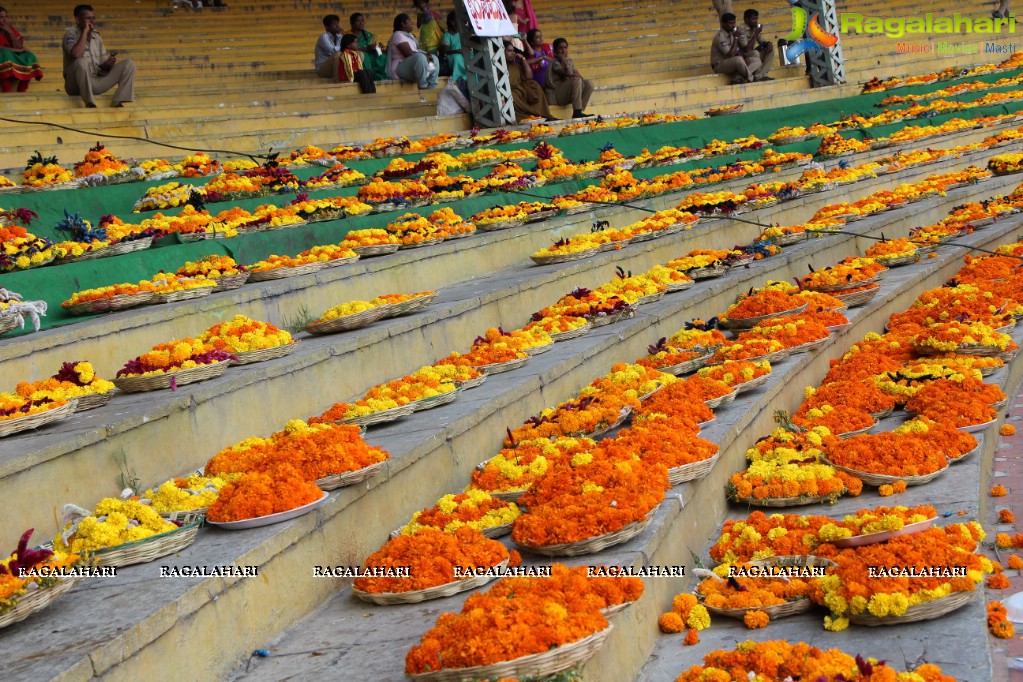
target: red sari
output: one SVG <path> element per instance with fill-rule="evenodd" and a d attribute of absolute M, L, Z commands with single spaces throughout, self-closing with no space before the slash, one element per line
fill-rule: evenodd
<path fill-rule="evenodd" d="M 12 81 L 18 81 L 18 91 L 23 92 L 27 90 L 28 84 L 32 79 L 39 80 L 43 78 L 43 71 L 34 54 L 28 51 L 18 52 L 11 51 L 12 44 L 8 37 L 5 33 L 0 32 L 0 83 L 3 87 L 3 92 L 9 92 Z M 21 37 L 16 29 L 11 28 L 16 37 Z"/>

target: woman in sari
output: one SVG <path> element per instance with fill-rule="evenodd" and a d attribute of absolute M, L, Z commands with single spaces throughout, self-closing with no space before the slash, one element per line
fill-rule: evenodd
<path fill-rule="evenodd" d="M 0 92 L 9 93 L 14 89 L 15 85 L 18 92 L 26 92 L 32 79 L 39 80 L 43 77 L 43 72 L 34 54 L 26 50 L 21 35 L 10 22 L 5 8 L 0 7 Z"/>
<path fill-rule="evenodd" d="M 532 71 L 524 56 L 518 52 L 510 42 L 505 42 L 505 54 L 517 121 L 526 118 L 533 116 L 541 117 L 553 121 L 543 89 L 533 78 Z"/>
<path fill-rule="evenodd" d="M 447 16 L 447 31 L 444 36 L 439 50 L 443 66 L 445 62 L 447 67 L 445 75 L 450 75 L 452 82 L 466 77 L 464 58 L 461 51 L 461 37 L 457 23 L 456 13 L 452 9 Z"/>
<path fill-rule="evenodd" d="M 541 87 L 545 87 L 548 67 L 554 56 L 551 46 L 543 42 L 542 32 L 535 28 L 529 30 L 527 34 L 527 54 L 526 61 L 530 65 L 534 79 Z"/>
<path fill-rule="evenodd" d="M 350 16 L 351 29 L 349 33 L 356 36 L 356 46 L 362 53 L 363 68 L 371 73 L 376 81 L 389 79 L 387 57 L 383 44 L 377 41 L 375 35 L 365 30 L 365 16 L 361 13 L 356 13 Z"/>

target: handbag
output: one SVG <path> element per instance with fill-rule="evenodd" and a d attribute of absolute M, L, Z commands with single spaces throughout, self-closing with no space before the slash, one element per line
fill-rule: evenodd
<path fill-rule="evenodd" d="M 358 84 L 362 94 L 371 94 L 376 93 L 375 81 L 372 75 L 368 70 L 361 69 L 354 72 L 354 79 Z"/>

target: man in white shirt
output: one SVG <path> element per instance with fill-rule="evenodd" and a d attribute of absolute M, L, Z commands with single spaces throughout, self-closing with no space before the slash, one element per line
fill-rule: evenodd
<path fill-rule="evenodd" d="M 317 40 L 314 50 L 314 67 L 319 77 L 337 79 L 338 67 L 338 59 L 341 49 L 342 32 L 340 26 L 340 19 L 338 15 L 331 14 L 324 17 L 322 21 L 325 31 Z"/>

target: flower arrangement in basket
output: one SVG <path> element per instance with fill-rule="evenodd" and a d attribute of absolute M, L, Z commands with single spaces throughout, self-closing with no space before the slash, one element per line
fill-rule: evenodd
<path fill-rule="evenodd" d="M 90 148 L 82 161 L 75 164 L 73 172 L 75 177 L 91 180 L 90 176 L 100 176 L 95 178 L 96 184 L 120 180 L 128 180 L 142 177 L 144 173 L 140 173 L 136 176 L 130 173 L 131 169 L 128 163 L 118 159 L 99 142 L 95 147 Z"/>
<path fill-rule="evenodd" d="M 180 340 L 157 344 L 149 351 L 127 362 L 116 374 L 116 379 L 127 379 L 144 378 L 165 375 L 169 376 L 169 385 L 173 390 L 179 382 L 175 375 L 185 370 L 192 370 L 225 362 L 230 359 L 230 354 L 222 350 L 215 349 L 212 345 L 190 338 L 185 338 Z M 124 386 L 131 384 L 114 380 L 115 385 L 121 383 L 118 387 L 127 390 Z"/>
<path fill-rule="evenodd" d="M 961 383 L 972 382 L 966 389 L 955 382 L 942 379 L 937 379 L 926 384 L 907 401 L 905 407 L 907 411 L 925 416 L 933 420 L 960 428 L 966 428 L 992 423 L 998 416 L 998 410 L 993 407 L 989 396 L 974 388 L 975 384 L 984 384 L 971 379 L 966 379 Z"/>
<path fill-rule="evenodd" d="M 942 674 L 939 666 L 927 663 L 919 665 L 910 673 L 901 673 L 893 669 L 884 661 L 859 655 L 853 656 L 836 649 L 824 650 L 803 642 L 792 643 L 784 640 L 757 642 L 749 640 L 737 644 L 735 651 L 715 650 L 705 654 L 703 665 L 694 665 L 679 675 L 676 682 L 698 682 L 704 680 L 732 679 L 730 670 L 748 671 L 751 680 L 781 679 L 800 679 L 805 680 L 834 677 L 852 682 L 879 682 L 898 679 L 917 679 L 932 682 L 950 682 L 953 678 Z"/>
<path fill-rule="evenodd" d="M 341 144 L 333 148 L 329 153 L 340 162 L 364 160 L 372 158 L 372 154 L 359 147 Z"/>
<path fill-rule="evenodd" d="M 373 467 L 373 471 L 391 457 L 386 451 L 369 446 L 363 441 L 358 426 L 312 420 L 308 423 L 298 420 L 290 420 L 283 429 L 266 438 L 248 438 L 217 453 L 206 465 L 205 474 L 271 472 L 278 464 L 285 464 L 307 481 L 318 481 L 333 476 L 348 474 Z"/>
<path fill-rule="evenodd" d="M 188 476 L 171 479 L 154 488 L 149 488 L 134 498 L 143 504 L 147 504 L 166 518 L 188 518 L 190 514 L 203 514 L 216 500 L 222 488 L 228 483 L 240 479 L 241 473 L 230 473 L 214 476 L 204 476 L 196 473 Z"/>
<path fill-rule="evenodd" d="M 644 274 L 634 276 L 630 273 L 623 270 L 619 267 L 616 271 L 616 277 L 603 284 L 596 289 L 597 293 L 608 297 L 613 296 L 619 298 L 630 305 L 635 305 L 642 299 L 649 297 L 655 297 L 664 292 L 667 287 L 661 284 L 655 279 Z"/>
<path fill-rule="evenodd" d="M 176 276 L 192 279 L 207 279 L 215 282 L 219 287 L 234 280 L 247 278 L 248 269 L 243 265 L 238 264 L 232 257 L 219 254 L 211 254 L 194 261 L 188 261 L 175 272 Z"/>
<path fill-rule="evenodd" d="M 86 556 L 116 549 L 122 546 L 181 531 L 182 527 L 177 523 L 165 519 L 149 505 L 130 499 L 105 498 L 99 501 L 92 512 L 70 505 L 65 506 L 65 524 L 53 539 L 52 546 L 56 554 L 74 553 Z M 152 560 L 156 556 L 142 560 Z M 188 542 L 194 539 L 194 533 Z"/>
<path fill-rule="evenodd" d="M 499 163 L 504 160 L 504 153 L 498 150 L 489 148 L 478 148 L 461 154 L 456 157 L 459 163 L 465 168 L 469 169 Z"/>
<path fill-rule="evenodd" d="M 920 483 L 929 480 L 949 466 L 947 456 L 943 451 L 932 448 L 929 442 L 910 433 L 901 434 L 887 433 L 859 435 L 832 443 L 826 447 L 826 457 L 832 465 L 840 467 L 869 484 L 879 485 L 897 480 Z"/>
<path fill-rule="evenodd" d="M 489 537 L 495 537 L 493 533 L 503 527 L 510 528 L 511 523 L 522 513 L 515 504 L 493 497 L 487 492 L 476 489 L 461 493 L 446 495 L 440 498 L 434 506 L 414 513 L 410 521 L 395 533 L 403 535 L 412 535 L 422 528 L 431 528 L 453 534 L 458 528 L 466 527 L 482 532 Z"/>
<path fill-rule="evenodd" d="M 400 206 L 418 205 L 431 201 L 433 193 L 426 185 L 419 181 L 408 179 L 403 179 L 397 182 L 385 181 L 374 177 L 370 182 L 360 187 L 357 193 L 358 200 L 370 205 L 393 204 Z"/>
<path fill-rule="evenodd" d="M 380 229 L 364 229 L 362 230 L 354 230 L 347 233 L 344 240 L 340 244 L 342 247 L 352 249 L 357 251 L 369 247 L 385 247 L 392 246 L 396 247 L 400 245 L 401 241 L 398 237 L 386 230 Z"/>
<path fill-rule="evenodd" d="M 833 266 L 816 270 L 811 267 L 811 272 L 798 281 L 802 288 L 825 292 L 834 291 L 845 291 L 860 285 L 868 284 L 875 281 L 878 275 L 886 270 L 884 266 L 870 259 L 854 258 L 848 258 Z"/>
<path fill-rule="evenodd" d="M 471 352 L 492 349 L 497 351 L 508 350 L 519 352 L 527 352 L 536 348 L 550 345 L 554 341 L 544 330 L 536 328 L 519 330 L 506 331 L 501 327 L 490 327 L 480 336 L 474 339 Z"/>
<path fill-rule="evenodd" d="M 231 320 L 213 325 L 197 337 L 197 341 L 236 356 L 257 351 L 263 351 L 288 346 L 294 342 L 290 333 L 266 322 L 257 321 L 242 315 L 235 315 Z"/>
<path fill-rule="evenodd" d="M 722 579 L 716 572 L 699 573 L 706 576 L 696 587 L 695 593 L 711 614 L 741 618 L 748 629 L 758 629 L 766 626 L 772 619 L 797 614 L 811 607 L 809 596 L 810 586 L 808 581 L 798 578 L 790 579 L 773 576 L 766 570 L 763 575 L 758 568 L 740 565 L 731 567 L 742 575 Z"/>
<path fill-rule="evenodd" d="M 362 183 L 366 177 L 363 173 L 339 163 L 319 174 L 311 177 L 302 183 L 303 187 L 308 190 L 313 189 L 320 189 L 332 187 L 346 187 Z"/>
<path fill-rule="evenodd" d="M 59 556 L 49 549 L 28 549 L 28 541 L 35 529 L 30 529 L 21 536 L 14 552 L 5 559 L 0 560 L 0 628 L 20 621 L 45 606 L 76 583 L 77 579 L 64 577 L 63 573 L 74 570 L 81 564 L 81 557 L 73 553 L 67 553 Z"/>
<path fill-rule="evenodd" d="M 832 615 L 825 617 L 825 628 L 834 631 L 844 630 L 850 621 L 871 624 L 886 624 L 934 618 L 965 604 L 985 575 L 993 570 L 991 562 L 976 551 L 986 534 L 977 522 L 940 527 L 933 527 L 915 534 L 891 538 L 887 542 L 840 550 L 832 558 L 838 565 L 826 576 L 813 582 L 810 598 L 830 609 Z M 872 577 L 870 567 L 895 567 L 892 575 Z"/>
<path fill-rule="evenodd" d="M 954 352 L 968 350 L 991 350 L 986 354 L 994 354 L 1010 349 L 1015 345 L 1009 335 L 996 331 L 988 324 L 979 321 L 965 322 L 951 320 L 929 326 L 911 340 L 912 346 L 922 352 Z"/>
<path fill-rule="evenodd" d="M 436 623 L 405 656 L 405 672 L 414 679 L 428 680 L 437 675 L 458 675 L 462 670 L 470 677 L 520 677 L 519 670 L 534 672 L 538 670 L 544 675 L 566 670 L 595 653 L 611 627 L 598 605 L 602 601 L 586 593 L 566 590 L 548 593 L 545 588 L 548 578 L 526 578 L 536 586 L 518 593 L 492 595 L 488 592 L 469 596 L 459 614 L 441 614 Z M 481 644 L 472 644 L 477 632 L 504 632 L 501 638 L 488 638 Z"/>
<path fill-rule="evenodd" d="M 894 434 L 914 436 L 931 448 L 947 457 L 950 463 L 958 461 L 977 451 L 978 441 L 972 434 L 958 429 L 952 424 L 938 422 L 923 415 L 907 421 L 893 431 Z"/>
<path fill-rule="evenodd" d="M 998 175 L 1017 173 L 1023 171 L 1023 154 L 1019 153 L 1008 153 L 994 156 L 989 159 L 987 168 Z"/>
<path fill-rule="evenodd" d="M 0 176 L 0 191 L 6 191 L 16 189 L 17 185 L 7 178 L 3 176 Z"/>
<path fill-rule="evenodd" d="M 0 271 L 23 270 L 47 264 L 56 257 L 56 249 L 50 240 L 36 236 L 20 225 L 8 224 L 5 220 L 0 220 Z M 0 217 L 13 217 L 28 224 L 36 214 L 26 209 L 17 209 L 13 211 L 0 211 Z"/>
<path fill-rule="evenodd" d="M 511 494 L 516 498 L 539 478 L 545 474 L 554 461 L 569 460 L 578 454 L 587 452 L 596 444 L 592 439 L 561 436 L 552 438 L 538 438 L 530 440 L 520 441 L 513 447 L 507 447 L 474 469 L 467 491 L 482 490 L 505 499 Z"/>
<path fill-rule="evenodd" d="M 72 182 L 74 178 L 72 172 L 58 165 L 57 156 L 43 157 L 37 150 L 29 159 L 26 164 L 22 179 L 22 185 L 26 187 L 44 188 Z"/>
<path fill-rule="evenodd" d="M 397 237 L 403 245 L 415 245 L 443 240 L 444 236 L 439 228 L 427 218 L 421 215 L 413 213 L 407 213 L 388 223 L 386 230 Z"/>
<path fill-rule="evenodd" d="M 710 350 L 716 349 L 727 342 L 726 337 L 716 328 L 717 318 L 706 321 L 695 319 L 685 324 L 684 328 L 676 332 L 668 338 L 668 345 L 672 347 L 688 349 L 700 348 Z"/>
<path fill-rule="evenodd" d="M 308 253 L 303 256 L 284 256 L 274 254 L 247 267 L 254 275 L 257 273 L 265 273 L 280 269 L 291 269 L 298 268 L 302 266 L 317 266 L 321 265 L 323 261 L 319 255 L 313 255 Z"/>
<path fill-rule="evenodd" d="M 183 177 L 200 177 L 212 174 L 220 169 L 220 163 L 212 158 L 204 152 L 197 152 L 183 158 L 181 162 L 174 164 L 174 168 L 179 171 Z"/>
<path fill-rule="evenodd" d="M 584 436 L 605 430 L 618 423 L 635 408 L 639 406 L 639 400 L 634 394 L 630 397 L 625 391 L 609 391 L 594 395 L 588 395 L 564 402 L 553 408 L 546 408 L 537 415 L 529 419 L 521 426 L 511 431 L 506 439 L 505 444 L 509 446 L 521 441 L 542 437 L 573 436 Z"/>
<path fill-rule="evenodd" d="M 288 463 L 281 462 L 259 471 L 250 471 L 222 487 L 216 501 L 208 508 L 206 518 L 213 523 L 230 523 L 268 517 L 305 507 L 325 498 L 327 494 Z"/>
<path fill-rule="evenodd" d="M 44 380 L 33 382 L 19 382 L 16 387 L 17 394 L 32 401 L 46 399 L 67 401 L 79 399 L 76 409 L 80 411 L 89 408 L 84 407 L 82 398 L 98 399 L 104 402 L 109 398 L 108 394 L 116 388 L 113 383 L 99 377 L 90 362 L 85 361 L 64 362 L 56 374 Z"/>
<path fill-rule="evenodd" d="M 636 364 L 644 367 L 677 374 L 697 368 L 710 353 L 702 347 L 688 348 L 676 347 L 668 343 L 667 337 L 663 337 L 656 344 L 648 346 L 648 355 L 637 360 Z M 676 370 L 681 365 L 684 369 Z"/>
<path fill-rule="evenodd" d="M 173 181 L 159 186 L 149 188 L 145 193 L 134 205 L 132 211 L 136 213 L 147 211 L 163 210 L 183 206 L 189 203 L 193 195 L 197 195 L 205 201 L 207 194 L 205 188 Z"/>

